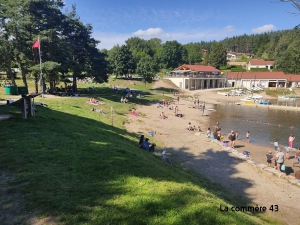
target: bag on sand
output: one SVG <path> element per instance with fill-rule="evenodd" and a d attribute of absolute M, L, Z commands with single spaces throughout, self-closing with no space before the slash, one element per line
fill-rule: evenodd
<path fill-rule="evenodd" d="M 285 165 L 283 163 L 281 166 L 281 170 L 284 171 L 285 171 Z"/>
<path fill-rule="evenodd" d="M 245 150 L 243 152 L 243 156 L 244 154 L 247 158 L 248 157 L 250 156 L 250 152 Z"/>

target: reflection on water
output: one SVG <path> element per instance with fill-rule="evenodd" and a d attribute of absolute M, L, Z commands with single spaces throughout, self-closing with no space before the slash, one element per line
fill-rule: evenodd
<path fill-rule="evenodd" d="M 300 111 L 296 111 L 280 109 L 276 109 L 265 107 L 255 107 L 230 104 L 225 105 L 219 105 L 215 106 L 216 112 L 210 114 L 209 127 L 214 127 L 217 121 L 220 123 L 223 135 L 227 135 L 232 130 L 238 131 L 240 140 L 244 141 L 246 140 L 245 136 L 247 131 L 250 131 L 250 143 L 271 147 L 275 139 L 277 139 L 280 145 L 288 145 L 288 138 L 291 133 L 296 137 L 294 143 L 294 147 L 300 147 L 300 142 L 299 121 Z"/>

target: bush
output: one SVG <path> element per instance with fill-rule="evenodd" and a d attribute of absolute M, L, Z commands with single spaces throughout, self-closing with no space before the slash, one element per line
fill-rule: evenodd
<path fill-rule="evenodd" d="M 250 71 L 253 72 L 269 72 L 268 68 L 251 68 Z"/>

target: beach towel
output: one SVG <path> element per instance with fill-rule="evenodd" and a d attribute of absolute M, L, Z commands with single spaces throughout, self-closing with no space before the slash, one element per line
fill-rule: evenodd
<path fill-rule="evenodd" d="M 148 132 L 149 136 L 153 137 L 154 135 L 155 137 L 155 133 L 151 132 Z"/>
<path fill-rule="evenodd" d="M 132 115 L 138 117 L 136 116 L 140 116 L 135 112 L 131 112 Z"/>
<path fill-rule="evenodd" d="M 223 142 L 223 146 L 226 147 L 228 147 L 228 142 Z"/>

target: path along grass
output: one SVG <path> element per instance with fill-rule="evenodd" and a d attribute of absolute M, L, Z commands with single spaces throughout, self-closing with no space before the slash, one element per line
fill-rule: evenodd
<path fill-rule="evenodd" d="M 7 120 L 1 121 L 0 164 L 0 171 L 14 174 L 14 178 L 7 183 L 12 186 L 6 194 L 21 191 L 26 207 L 26 212 L 38 211 L 40 218 L 48 216 L 58 216 L 63 224 L 217 224 L 259 224 L 265 222 L 270 223 L 269 219 L 265 217 L 238 212 L 219 212 L 220 205 L 227 206 L 244 204 L 224 195 L 221 187 L 212 183 L 200 175 L 162 162 L 160 158 L 137 148 L 137 134 L 127 133 L 122 124 L 126 121 L 125 115 L 129 113 L 130 108 L 138 106 L 133 104 L 150 104 L 162 97 L 144 94 L 144 99 L 129 99 L 131 104 L 120 103 L 121 94 L 115 94 L 108 88 L 101 85 L 95 85 L 95 92 L 89 96 L 77 98 L 38 98 L 34 100 L 48 104 L 48 108 L 39 107 L 34 119 L 22 120 L 21 115 L 18 108 L 10 106 L 0 106 L 0 113 L 10 113 L 14 116 Z M 91 95 L 99 99 L 106 105 L 92 106 L 86 103 Z M 90 111 L 92 107 L 101 108 L 108 114 L 104 115 Z M 111 125 L 111 118 L 110 107 L 114 107 L 114 126 Z"/>

